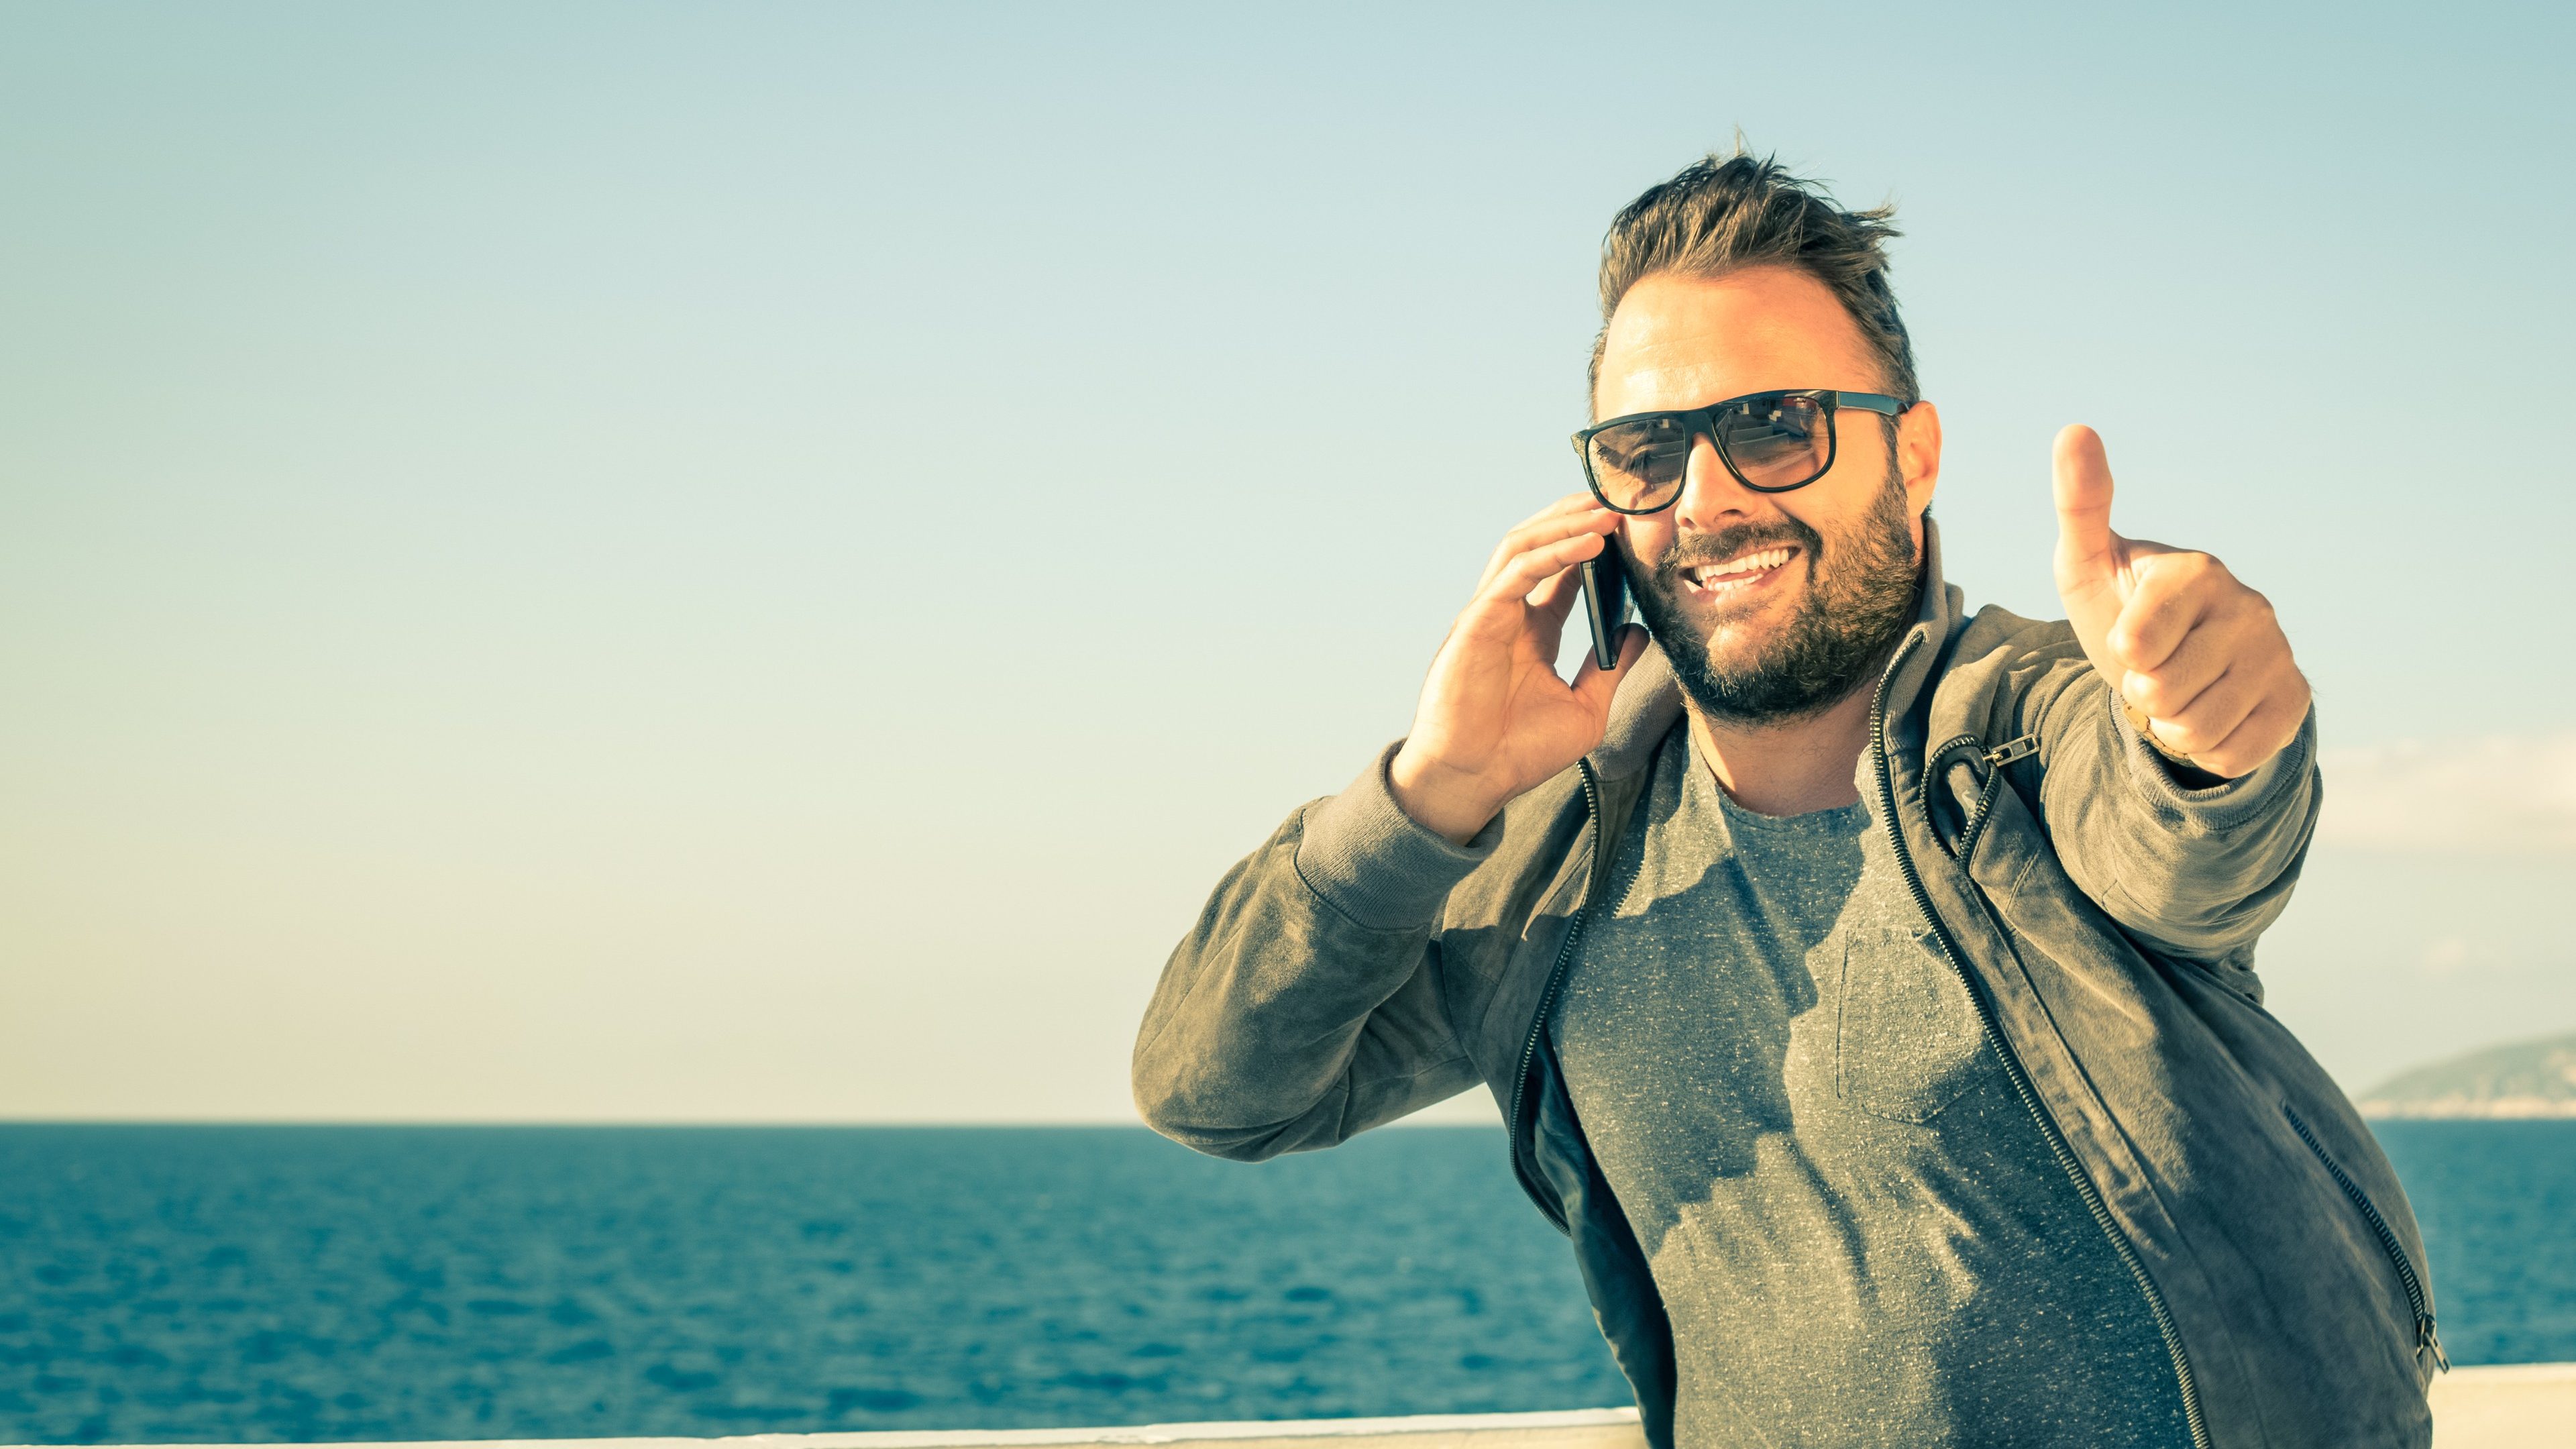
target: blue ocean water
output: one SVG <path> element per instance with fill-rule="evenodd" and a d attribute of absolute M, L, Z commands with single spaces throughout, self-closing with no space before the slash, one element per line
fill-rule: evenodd
<path fill-rule="evenodd" d="M 1590 1320 L 1567 1249 L 1512 1184 L 1499 1131 L 1407 1128 L 1255 1167 L 1203 1158 L 1141 1129 L 673 1129 L 12 1126 L 0 1141 L 0 1441 L 108 1442 L 553 1437 L 873 1428 L 1003 1427 L 1616 1404 L 1626 1393 Z"/>
<path fill-rule="evenodd" d="M 1564 1246 L 1512 1183 L 1498 1130 L 1403 1128 L 1255 1167 L 1203 1159 L 1139 1129 L 787 1129 L 184 1127 L 0 1125 L 0 1442 L 130 1442 L 711 1435 L 767 1430 L 968 1428 L 1564 1408 L 1626 1403 Z M 2457 1362 L 2576 1359 L 2576 1123 L 2399 1123 L 2381 1129 L 2430 1234 L 2445 1342 Z"/>

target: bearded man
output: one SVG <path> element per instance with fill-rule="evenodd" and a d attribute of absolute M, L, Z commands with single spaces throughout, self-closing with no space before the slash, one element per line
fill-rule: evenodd
<path fill-rule="evenodd" d="M 2286 905 L 2320 802 L 2310 693 L 2270 607 L 2211 557 L 2113 534 L 2104 448 L 2080 426 L 2056 440 L 2058 623 L 1965 609 L 1929 517 L 1942 443 L 1885 276 L 1886 210 L 1850 212 L 1772 163 L 1740 154 L 1695 164 L 1624 209 L 1605 241 L 1591 425 L 1576 436 L 1588 484 L 1509 532 L 1432 664 L 1412 727 L 1338 795 L 1305 804 L 1225 877 L 1164 970 L 1135 1047 L 1136 1101 L 1154 1128 L 1199 1150 L 1246 1160 L 1328 1145 L 1484 1082 L 1502 1106 L 1519 1181 L 1566 1234 L 1652 1445 L 2257 1445 L 2428 1444 L 2424 1386 L 2441 1361 L 2421 1240 L 2396 1178 L 2345 1096 L 2261 1004 L 2252 947 Z M 1616 549 L 1647 627 L 1624 629 L 1614 669 L 1588 657 L 1570 684 L 1553 667 L 1582 564 Z"/>

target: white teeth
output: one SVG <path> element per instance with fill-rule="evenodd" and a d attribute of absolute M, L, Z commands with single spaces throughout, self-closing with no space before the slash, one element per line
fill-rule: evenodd
<path fill-rule="evenodd" d="M 1703 586 L 1739 574 L 1758 573 L 1784 564 L 1790 555 L 1790 549 L 1782 547 L 1739 556 L 1716 565 L 1701 566 L 1690 571 L 1693 581 Z"/>

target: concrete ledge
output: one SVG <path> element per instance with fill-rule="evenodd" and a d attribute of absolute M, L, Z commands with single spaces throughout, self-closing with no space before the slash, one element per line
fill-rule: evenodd
<path fill-rule="evenodd" d="M 2535 1449 L 2576 1445 L 2576 1362 L 2513 1365 L 2463 1366 L 2435 1378 L 2431 1392 L 2437 1449 Z"/>
<path fill-rule="evenodd" d="M 1057 1428 L 1029 1430 L 851 1432 L 747 1435 L 713 1439 L 685 1438 L 435 1441 L 369 1444 L 368 1449 L 654 1449 L 988 1449 L 1038 1447 L 1223 1445 L 1225 1449 L 1644 1449 L 1634 1407 L 1551 1412 L 1274 1421 L 1232 1421 L 1098 1428 Z M 147 1446 L 151 1449 L 218 1449 L 214 1446 Z M 271 1446 L 262 1449 L 331 1449 L 327 1446 Z"/>
<path fill-rule="evenodd" d="M 1008 1431 L 869 1432 L 752 1435 L 718 1439 L 652 1438 L 569 1440 L 488 1440 L 375 1445 L 372 1449 L 745 1449 L 991 1449 L 1219 1445 L 1226 1449 L 1645 1449 L 1634 1407 L 1537 1413 L 1282 1421 L 1246 1421 Z M 2576 1443 L 2576 1363 L 2461 1367 L 2437 1378 L 2432 1393 L 2438 1449 L 2560 1449 Z M 274 1449 L 323 1449 L 319 1446 L 270 1446 Z M 204 1446 L 158 1446 L 162 1449 L 208 1449 Z"/>

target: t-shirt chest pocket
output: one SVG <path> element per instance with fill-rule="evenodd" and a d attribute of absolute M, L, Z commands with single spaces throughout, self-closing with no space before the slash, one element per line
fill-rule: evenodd
<path fill-rule="evenodd" d="M 1964 983 L 1941 956 L 1929 932 L 1881 929 L 1854 931 L 1845 941 L 1837 1026 L 1837 1087 L 1844 1101 L 1869 1114 L 1907 1122 L 1927 1122 L 1972 1087 L 1989 1062 L 1982 1024 Z"/>

